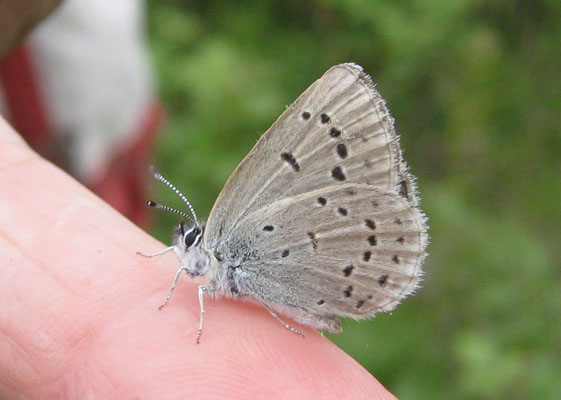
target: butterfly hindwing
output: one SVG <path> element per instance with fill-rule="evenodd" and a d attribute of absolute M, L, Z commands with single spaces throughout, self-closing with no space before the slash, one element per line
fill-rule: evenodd
<path fill-rule="evenodd" d="M 309 192 L 274 202 L 254 211 L 243 219 L 227 241 L 219 245 L 219 250 L 229 258 L 240 257 L 230 249 L 250 249 L 241 260 L 242 286 L 248 286 L 249 292 L 274 306 L 278 304 L 302 310 L 307 314 L 322 316 L 329 312 L 334 316 L 361 318 L 394 308 L 400 300 L 414 290 L 420 278 L 422 262 L 425 256 L 426 236 L 423 216 L 404 199 L 391 192 L 366 185 L 354 184 L 343 184 Z"/>

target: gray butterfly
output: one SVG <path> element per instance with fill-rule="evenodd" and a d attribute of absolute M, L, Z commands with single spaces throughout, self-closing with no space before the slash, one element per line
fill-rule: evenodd
<path fill-rule="evenodd" d="M 426 218 L 418 206 L 414 181 L 403 160 L 392 118 L 369 76 L 356 64 L 347 63 L 333 67 L 314 83 L 287 109 L 261 138 L 230 177 L 215 203 L 206 224 L 198 220 L 193 209 L 183 194 L 154 169 L 154 176 L 174 190 L 186 203 L 192 215 L 152 202 L 148 205 L 175 212 L 192 221 L 187 227 L 183 222 L 176 228 L 172 246 L 152 256 L 174 250 L 181 263 L 170 291 L 162 307 L 169 301 L 181 273 L 208 278 L 210 284 L 198 286 L 201 312 L 197 343 L 203 331 L 204 293 L 255 299 L 286 327 L 296 333 L 301 334 L 278 316 L 283 314 L 302 324 L 321 330 L 341 332 L 340 317 L 367 318 L 381 311 L 391 310 L 405 297 L 415 290 L 420 280 L 428 240 Z"/>

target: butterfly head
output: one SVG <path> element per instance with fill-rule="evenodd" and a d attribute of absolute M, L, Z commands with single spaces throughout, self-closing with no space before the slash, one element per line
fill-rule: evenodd
<path fill-rule="evenodd" d="M 149 200 L 147 204 L 152 207 L 165 210 L 180 215 L 183 219 L 174 230 L 173 243 L 173 247 L 181 262 L 191 276 L 206 275 L 208 267 L 208 262 L 206 261 L 205 252 L 201 249 L 202 246 L 205 224 L 198 220 L 197 216 L 192 206 L 185 196 L 172 184 L 151 166 L 151 171 L 154 178 L 162 182 L 176 193 L 184 202 L 189 210 L 190 214 L 184 212 Z M 191 221 L 185 224 L 185 220 Z"/>
<path fill-rule="evenodd" d="M 174 232 L 174 239 L 173 241 L 174 245 L 185 252 L 188 252 L 193 249 L 197 248 L 200 244 L 202 240 L 204 232 L 204 225 L 199 224 L 198 222 L 194 223 L 186 224 L 183 219 L 176 228 Z"/>

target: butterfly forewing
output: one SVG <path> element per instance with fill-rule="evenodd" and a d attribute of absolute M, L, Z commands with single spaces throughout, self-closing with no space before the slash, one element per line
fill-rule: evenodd
<path fill-rule="evenodd" d="M 399 186 L 406 168 L 401 159 L 398 140 L 393 127 L 393 120 L 389 114 L 382 99 L 374 87 L 369 77 L 355 64 L 342 64 L 332 68 L 313 84 L 287 109 L 261 138 L 231 176 L 216 202 L 210 215 L 205 235 L 207 245 L 212 248 L 221 240 L 233 232 L 240 220 L 254 210 L 277 200 L 340 183 L 361 183 L 391 190 Z"/>

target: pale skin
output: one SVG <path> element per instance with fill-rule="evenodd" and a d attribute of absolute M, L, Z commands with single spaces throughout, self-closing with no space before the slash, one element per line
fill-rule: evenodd
<path fill-rule="evenodd" d="M 262 307 L 242 301 L 209 298 L 206 302 L 205 329 L 200 345 L 195 341 L 199 320 L 197 286 L 186 277 L 180 279 L 172 301 L 159 312 L 158 307 L 166 295 L 177 267 L 173 252 L 154 258 L 140 257 L 135 251 L 155 252 L 166 247 L 135 226 L 66 174 L 34 153 L 4 120 L 0 118 L 0 255 L 2 276 L 0 283 L 0 398 L 39 399 L 89 398 L 122 399 L 226 398 L 231 399 L 283 398 L 300 399 L 386 399 L 395 398 L 355 361 L 317 332 L 288 321 L 307 336 L 301 337 L 286 329 Z"/>

